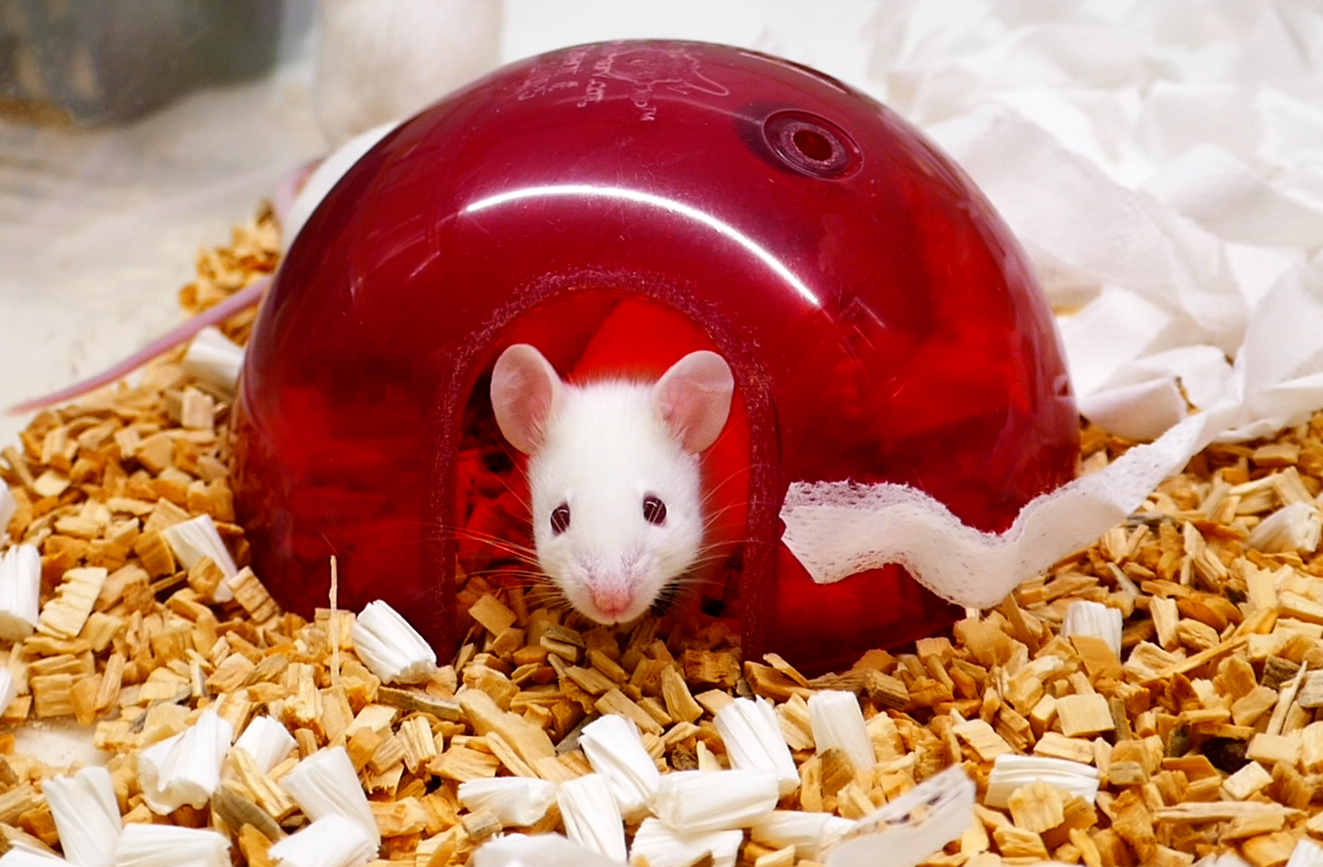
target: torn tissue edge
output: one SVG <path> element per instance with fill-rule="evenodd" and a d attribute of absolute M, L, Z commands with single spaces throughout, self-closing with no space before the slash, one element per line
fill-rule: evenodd
<path fill-rule="evenodd" d="M 895 484 L 858 485 L 848 482 L 792 483 L 780 513 L 786 527 L 782 541 L 816 582 L 825 584 L 892 563 L 901 564 L 919 583 L 943 599 L 963 606 L 983 609 L 996 606 L 1019 584 L 1064 557 L 1088 545 L 1139 507 L 1162 480 L 1176 471 L 1239 418 L 1241 402 L 1230 399 L 1179 423 L 1152 444 L 1133 447 L 1109 466 L 1035 498 L 1022 510 L 1011 527 L 1002 534 L 982 532 L 963 523 L 945 505 L 917 489 Z"/>

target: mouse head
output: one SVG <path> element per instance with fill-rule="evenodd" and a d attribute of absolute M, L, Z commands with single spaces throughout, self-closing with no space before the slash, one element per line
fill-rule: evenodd
<path fill-rule="evenodd" d="M 729 415 L 734 385 L 730 367 L 716 352 L 698 351 L 682 357 L 655 384 L 612 379 L 578 386 L 565 383 L 537 348 L 518 343 L 499 357 L 492 374 L 491 395 L 496 422 L 511 445 L 530 456 L 528 470 L 533 530 L 540 567 L 580 612 L 601 623 L 628 622 L 646 612 L 666 586 L 693 567 L 701 555 L 705 520 L 698 454 L 716 441 Z"/>

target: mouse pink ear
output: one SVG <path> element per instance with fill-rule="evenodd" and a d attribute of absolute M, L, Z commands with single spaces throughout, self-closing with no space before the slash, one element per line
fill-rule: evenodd
<path fill-rule="evenodd" d="M 711 446 L 723 429 L 729 415 L 735 381 L 728 365 L 720 355 L 709 351 L 696 351 L 685 356 L 668 369 L 654 386 L 653 399 L 660 416 L 676 434 L 687 451 L 697 453 Z"/>
<path fill-rule="evenodd" d="M 527 344 L 515 344 L 506 349 L 498 359 L 493 369 L 490 391 L 492 405 L 498 427 L 511 445 L 525 454 L 533 454 L 542 444 L 548 419 L 562 399 L 563 385 L 555 369 L 537 349 Z"/>

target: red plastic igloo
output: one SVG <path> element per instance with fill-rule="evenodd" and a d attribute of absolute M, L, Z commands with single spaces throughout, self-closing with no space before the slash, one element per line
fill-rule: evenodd
<path fill-rule="evenodd" d="M 457 452 L 467 412 L 501 350 L 515 341 L 535 343 L 561 371 L 570 370 L 603 323 L 626 302 L 680 316 L 728 360 L 747 414 L 749 485 L 739 587 L 743 651 L 751 658 L 772 650 L 811 670 L 846 664 L 863 649 L 911 641 L 949 624 L 959 614 L 894 567 L 817 586 L 780 542 L 779 509 L 791 481 L 891 481 L 923 488 L 975 528 L 1004 530 L 1027 500 L 1071 478 L 1078 448 L 1077 417 L 1052 320 L 1021 249 L 971 181 L 920 134 L 874 100 L 812 69 L 754 52 L 707 44 L 651 41 L 587 44 L 512 64 L 447 97 L 391 132 L 337 184 L 294 242 L 258 318 L 235 408 L 236 496 L 258 573 L 283 605 L 306 613 L 327 601 L 328 557 L 339 557 L 339 605 L 353 609 L 383 597 L 445 654 L 457 643 L 455 596 Z"/>

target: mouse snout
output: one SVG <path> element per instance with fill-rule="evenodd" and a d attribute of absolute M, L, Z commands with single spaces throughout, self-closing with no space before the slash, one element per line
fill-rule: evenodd
<path fill-rule="evenodd" d="M 649 600 L 641 599 L 646 569 L 641 557 L 634 555 L 616 564 L 604 566 L 600 561 L 584 569 L 584 580 L 583 585 L 591 610 L 583 612 L 599 622 L 609 624 L 632 620 L 646 610 Z"/>
<path fill-rule="evenodd" d="M 635 595 L 633 589 L 622 582 L 613 582 L 606 586 L 593 586 L 589 588 L 589 595 L 593 605 L 606 622 L 615 622 L 621 619 L 622 615 L 633 606 Z"/>

